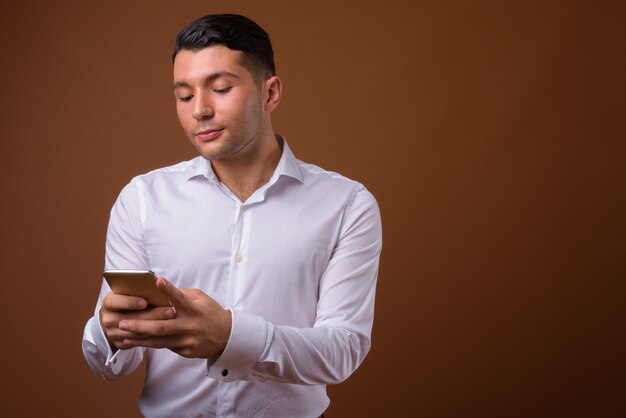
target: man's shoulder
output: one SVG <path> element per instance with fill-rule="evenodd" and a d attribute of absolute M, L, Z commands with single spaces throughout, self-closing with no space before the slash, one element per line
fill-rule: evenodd
<path fill-rule="evenodd" d="M 349 178 L 339 173 L 325 169 L 319 166 L 298 160 L 299 166 L 303 175 L 305 184 L 308 183 L 318 184 L 322 186 L 331 186 L 355 190 L 366 189 L 360 182 Z"/>
<path fill-rule="evenodd" d="M 367 212 L 373 214 L 378 213 L 378 205 L 375 197 L 361 182 L 354 180 L 336 172 L 325 169 L 313 164 L 305 163 L 298 161 L 304 179 L 303 183 L 310 186 L 304 189 L 306 193 L 310 193 L 309 196 L 313 196 L 314 200 L 312 207 L 318 207 L 321 205 L 328 209 L 340 207 L 341 208 L 349 208 L 357 213 L 363 213 Z M 312 202 L 308 199 L 303 199 L 304 202 Z M 373 219 L 381 216 L 375 215 Z"/>

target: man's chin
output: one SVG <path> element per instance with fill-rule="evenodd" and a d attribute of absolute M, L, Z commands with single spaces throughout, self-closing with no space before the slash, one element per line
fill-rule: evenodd
<path fill-rule="evenodd" d="M 207 160 L 211 161 L 222 160 L 226 160 L 234 158 L 242 152 L 249 143 L 243 144 L 229 140 L 219 139 L 206 142 L 193 141 L 192 143 L 200 155 Z"/>
<path fill-rule="evenodd" d="M 210 161 L 221 160 L 227 159 L 229 157 L 228 153 L 227 153 L 220 149 L 209 149 L 205 148 L 199 148 L 198 151 L 201 156 L 205 159 Z"/>
<path fill-rule="evenodd" d="M 198 141 L 193 141 L 192 144 L 199 154 L 204 158 L 208 160 L 220 159 L 222 153 L 217 144 L 210 142 L 206 142 L 202 143 Z"/>

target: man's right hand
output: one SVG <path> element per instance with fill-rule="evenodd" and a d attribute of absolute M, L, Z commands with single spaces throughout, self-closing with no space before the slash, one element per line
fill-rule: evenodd
<path fill-rule="evenodd" d="M 170 307 L 161 307 L 147 308 L 147 303 L 145 299 L 134 296 L 121 295 L 110 292 L 103 300 L 100 312 L 100 322 L 111 346 L 115 350 L 132 348 L 123 343 L 124 339 L 142 339 L 146 337 L 141 334 L 120 330 L 118 325 L 121 320 L 127 319 L 163 320 L 175 318 L 176 314 L 174 308 Z"/>

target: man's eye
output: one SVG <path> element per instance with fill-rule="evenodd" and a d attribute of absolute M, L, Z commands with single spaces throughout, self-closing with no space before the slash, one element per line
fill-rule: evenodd
<path fill-rule="evenodd" d="M 190 96 L 183 96 L 178 98 L 179 101 L 184 102 L 189 102 L 192 98 L 194 96 L 188 95 Z"/>
<path fill-rule="evenodd" d="M 213 90 L 215 93 L 222 94 L 228 93 L 232 88 L 233 87 L 228 87 L 224 88 L 216 89 Z"/>

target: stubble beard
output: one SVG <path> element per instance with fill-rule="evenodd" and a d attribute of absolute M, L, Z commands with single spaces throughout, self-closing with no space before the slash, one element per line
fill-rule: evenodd
<path fill-rule="evenodd" d="M 225 127 L 224 133 L 227 134 L 225 138 L 216 138 L 216 141 L 220 141 L 218 148 L 213 150 L 209 149 L 205 149 L 199 144 L 193 141 L 201 155 L 206 159 L 210 161 L 221 160 L 227 160 L 233 157 L 239 153 L 254 142 L 257 137 L 263 134 L 262 129 L 263 112 L 262 107 L 262 100 L 259 94 L 256 100 L 252 101 L 244 115 L 240 119 L 236 120 Z"/>

